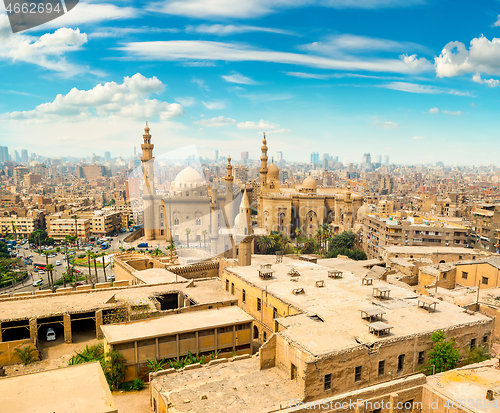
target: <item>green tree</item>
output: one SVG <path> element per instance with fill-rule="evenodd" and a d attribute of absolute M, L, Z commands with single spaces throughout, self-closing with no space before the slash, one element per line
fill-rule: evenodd
<path fill-rule="evenodd" d="M 262 235 L 257 241 L 257 245 L 261 251 L 265 254 L 276 245 L 276 239 L 271 236 Z"/>
<path fill-rule="evenodd" d="M 353 249 L 355 242 L 356 237 L 354 233 L 350 231 L 345 231 L 340 234 L 335 235 L 331 241 L 330 240 L 329 249 L 331 250 L 338 249 L 342 248 Z"/>
<path fill-rule="evenodd" d="M 112 351 L 105 354 L 105 365 L 103 369 L 107 380 L 111 390 L 117 390 L 125 378 L 126 367 L 124 363 L 125 359 L 123 355 L 117 351 Z"/>
<path fill-rule="evenodd" d="M 10 254 L 8 250 L 7 244 L 3 242 L 0 242 L 0 258 L 5 258 L 10 259 Z"/>
<path fill-rule="evenodd" d="M 35 361 L 37 356 L 37 349 L 28 345 L 21 348 L 15 348 L 14 351 L 15 354 L 24 365 L 27 365 L 34 362 Z"/>
<path fill-rule="evenodd" d="M 314 239 L 312 238 L 308 238 L 304 240 L 304 245 L 301 250 L 301 253 L 306 254 L 311 254 L 317 251 L 318 246 Z"/>
<path fill-rule="evenodd" d="M 460 357 L 460 353 L 456 346 L 455 339 L 446 340 L 446 336 L 442 330 L 432 333 L 431 339 L 434 343 L 434 347 L 429 353 L 429 357 L 426 369 L 426 374 L 432 374 L 432 372 L 439 373 L 450 370 L 457 367 Z"/>
<path fill-rule="evenodd" d="M 299 245 L 300 236 L 302 233 L 303 232 L 301 228 L 297 228 L 296 227 L 295 232 L 296 238 L 295 236 L 296 244 L 296 251 L 298 254 L 299 249 Z"/>
<path fill-rule="evenodd" d="M 49 275 L 49 283 L 53 288 L 54 286 L 53 272 L 55 268 L 53 264 L 47 264 L 45 268 Z"/>
<path fill-rule="evenodd" d="M 478 347 L 474 347 L 470 349 L 466 357 L 463 362 L 463 365 L 473 364 L 481 362 L 487 360 L 491 358 L 491 354 L 488 353 L 485 347 L 479 346 Z"/>

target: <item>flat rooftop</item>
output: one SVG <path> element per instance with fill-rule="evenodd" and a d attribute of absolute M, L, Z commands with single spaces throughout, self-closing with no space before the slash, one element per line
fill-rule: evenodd
<path fill-rule="evenodd" d="M 156 318 L 140 321 L 125 323 L 103 325 L 101 328 L 108 343 L 114 344 L 182 333 L 191 331 L 221 327 L 236 324 L 253 322 L 253 318 L 236 306 L 222 308 L 177 314 L 166 317 Z"/>
<path fill-rule="evenodd" d="M 150 297 L 166 294 L 171 292 L 180 291 L 187 295 L 198 304 L 206 304 L 218 302 L 232 302 L 236 298 L 221 288 L 220 280 L 216 279 L 209 280 L 195 280 L 193 287 L 186 288 L 187 282 L 161 284 L 152 286 L 148 285 L 134 286 L 122 288 L 115 288 L 104 290 L 93 290 L 79 293 L 42 295 L 18 299 L 8 299 L 0 300 L 0 321 L 22 320 L 32 318 L 40 318 L 69 313 L 77 313 L 94 311 L 98 309 L 108 309 L 120 306 L 120 302 L 126 302 L 142 304 Z M 117 302 L 104 303 L 114 295 Z M 151 301 L 150 306 L 154 308 Z"/>
<path fill-rule="evenodd" d="M 138 271 L 133 272 L 133 275 L 139 280 L 146 284 L 170 283 L 183 282 L 187 282 L 187 279 L 168 270 L 160 268 L 153 268 L 149 269 Z"/>
<path fill-rule="evenodd" d="M 360 276 L 344 270 L 343 278 L 333 279 L 328 277 L 328 272 L 331 268 L 303 261 L 294 261 L 272 265 L 274 272 L 272 279 L 264 280 L 258 276 L 258 266 L 236 267 L 226 268 L 227 273 L 232 273 L 298 309 L 301 314 L 276 319 L 285 328 L 278 333 L 293 341 L 314 356 L 319 356 L 335 352 L 340 352 L 359 346 L 410 335 L 424 333 L 469 323 L 490 321 L 487 317 L 480 314 L 468 315 L 462 308 L 443 302 L 439 303 L 435 312 L 431 313 L 417 306 L 418 295 L 407 289 L 375 279 L 372 285 L 362 285 Z M 366 320 L 361 319 L 359 309 L 377 307 L 386 312 L 382 320 L 393 327 L 389 335 L 378 337 L 369 332 Z M 386 300 L 375 298 L 371 295 L 374 288 L 386 288 L 390 290 L 390 298 Z M 293 267 L 301 274 L 297 277 L 291 277 L 287 274 Z M 296 289 L 304 289 L 304 294 L 297 295 L 291 292 Z M 324 281 L 324 287 L 316 287 L 316 281 Z M 319 317 L 309 317 L 315 314 Z"/>
<path fill-rule="evenodd" d="M 99 362 L 93 362 L 68 367 L 5 378 L 0 378 L 0 386 L 1 410 L 7 412 L 42 413 L 117 413 L 113 398 Z"/>
<path fill-rule="evenodd" d="M 453 400 L 465 402 L 469 408 L 462 410 L 486 413 L 496 413 L 500 412 L 500 408 L 497 395 L 500 391 L 500 375 L 498 359 L 493 359 L 483 362 L 427 377 L 427 386 L 431 388 L 434 392 Z M 493 390 L 495 399 L 490 402 L 486 399 L 486 394 L 487 390 Z"/>
<path fill-rule="evenodd" d="M 435 253 L 444 254 L 469 254 L 484 255 L 479 251 L 474 249 L 462 247 L 443 247 L 421 246 L 387 246 L 382 248 L 389 253 L 414 254 L 437 254 Z"/>
<path fill-rule="evenodd" d="M 195 370 L 177 372 L 155 378 L 153 384 L 167 399 L 175 412 L 237 413 L 271 412 L 290 405 L 290 400 L 300 400 L 300 392 L 295 381 L 290 380 L 278 368 L 259 370 L 259 362 L 257 356 L 252 358 L 210 366 L 205 366 Z"/>

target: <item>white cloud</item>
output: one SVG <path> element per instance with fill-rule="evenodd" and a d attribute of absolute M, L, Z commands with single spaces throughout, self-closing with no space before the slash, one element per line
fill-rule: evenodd
<path fill-rule="evenodd" d="M 495 27 L 500 27 L 500 16 L 499 14 L 497 21 L 492 25 Z"/>
<path fill-rule="evenodd" d="M 264 121 L 265 120 L 260 120 L 259 122 L 255 122 L 251 121 L 241 122 L 237 124 L 237 127 L 243 129 L 265 130 L 264 131 L 278 130 L 280 129 L 280 125 Z"/>
<path fill-rule="evenodd" d="M 226 106 L 225 102 L 219 101 L 206 102 L 202 101 L 203 104 L 207 109 L 212 110 L 220 110 L 225 108 Z"/>
<path fill-rule="evenodd" d="M 284 72 L 286 75 L 306 79 L 314 79 L 327 80 L 333 78 L 339 78 L 350 77 L 361 78 L 378 79 L 382 78 L 379 76 L 367 75 L 348 73 L 344 73 L 322 74 L 311 73 L 297 72 Z"/>
<path fill-rule="evenodd" d="M 412 71 L 416 72 L 420 72 L 430 70 L 432 70 L 433 67 L 431 62 L 424 58 L 417 58 L 417 55 L 415 54 L 409 56 L 408 54 L 404 54 L 399 57 L 403 60 L 403 61 Z"/>
<path fill-rule="evenodd" d="M 127 43 L 120 49 L 133 58 L 156 61 L 201 61 L 205 60 L 212 61 L 228 61 L 232 62 L 243 61 L 253 61 L 300 65 L 326 69 L 345 70 L 357 70 L 381 72 L 409 73 L 413 71 L 409 66 L 399 59 L 334 59 L 316 55 L 265 50 L 237 43 L 231 43 L 200 41 L 154 41 L 150 42 L 135 42 Z"/>
<path fill-rule="evenodd" d="M 500 81 L 496 79 L 482 79 L 480 75 L 476 73 L 473 77 L 472 80 L 477 83 L 481 84 L 485 84 L 490 87 L 495 87 L 500 86 Z"/>
<path fill-rule="evenodd" d="M 65 27 L 77 27 L 85 25 L 116 20 L 131 19 L 141 17 L 141 11 L 132 7 L 118 7 L 112 4 L 102 3 L 89 3 L 81 0 L 76 7 L 74 12 L 69 12 L 56 19 L 29 30 L 34 31 Z"/>
<path fill-rule="evenodd" d="M 247 0 L 243 1 L 225 0 L 165 0 L 151 4 L 150 10 L 157 12 L 168 14 L 199 18 L 252 18 L 264 16 L 280 10 L 308 5 L 315 5 L 340 9 L 347 8 L 373 9 L 391 7 L 401 7 L 410 6 L 423 3 L 423 0 Z"/>
<path fill-rule="evenodd" d="M 78 50 L 87 42 L 87 35 L 78 29 L 75 30 L 66 28 L 59 29 L 53 33 L 48 33 L 38 37 L 27 35 L 23 33 L 19 33 L 13 34 L 9 23 L 7 15 L 0 14 L 0 60 L 15 62 L 23 62 L 37 65 L 45 69 L 63 73 L 67 76 L 72 76 L 83 72 L 88 69 L 67 62 L 64 56 L 66 53 Z"/>
<path fill-rule="evenodd" d="M 311 51 L 330 56 L 337 56 L 347 52 L 351 53 L 362 52 L 390 52 L 405 51 L 409 49 L 428 52 L 430 51 L 424 46 L 410 42 L 403 42 L 386 39 L 349 34 L 335 35 L 326 37 L 323 41 L 315 42 L 299 47 L 303 50 Z"/>
<path fill-rule="evenodd" d="M 500 74 L 500 38 L 494 38 L 490 41 L 486 37 L 482 36 L 471 40 L 469 51 L 463 43 L 456 41 L 448 43 L 443 49 L 440 55 L 435 58 L 435 69 L 438 77 L 451 77 L 469 73 L 475 73 Z"/>
<path fill-rule="evenodd" d="M 383 129 L 391 129 L 398 128 L 398 124 L 395 122 L 390 121 L 386 121 L 384 122 L 376 122 L 376 126 Z"/>
<path fill-rule="evenodd" d="M 462 114 L 462 112 L 461 111 L 457 111 L 453 112 L 447 110 L 443 110 L 442 113 L 450 115 L 461 116 Z"/>
<path fill-rule="evenodd" d="M 192 82 L 196 84 L 201 88 L 207 90 L 205 91 L 209 91 L 210 90 L 208 86 L 205 84 L 204 80 L 194 77 L 192 78 Z"/>
<path fill-rule="evenodd" d="M 232 73 L 234 74 L 222 76 L 222 78 L 226 80 L 227 82 L 240 84 L 253 85 L 258 84 L 259 83 L 250 78 L 241 74 L 234 72 Z"/>
<path fill-rule="evenodd" d="M 146 33 L 177 33 L 181 30 L 172 28 L 159 28 L 149 27 L 143 26 L 145 27 L 105 27 L 99 28 L 95 31 L 89 34 L 92 39 L 97 38 L 112 38 L 121 37 L 129 35 L 139 34 Z"/>
<path fill-rule="evenodd" d="M 241 98 L 244 98 L 249 100 L 253 103 L 265 102 L 269 102 L 279 100 L 285 100 L 292 99 L 294 95 L 284 94 L 268 94 L 264 93 L 258 94 L 244 94 L 238 93 L 237 96 Z"/>
<path fill-rule="evenodd" d="M 432 108 L 429 110 L 429 113 L 436 114 L 434 113 L 439 113 L 439 109 L 436 107 Z"/>
<path fill-rule="evenodd" d="M 84 121 L 96 116 L 103 117 L 134 119 L 153 119 L 157 118 L 165 120 L 184 115 L 184 109 L 177 103 L 169 103 L 155 99 L 148 99 L 148 95 L 161 93 L 164 89 L 163 83 L 155 77 L 147 78 L 138 73 L 131 77 L 125 77 L 122 84 L 111 82 L 100 84 L 89 90 L 81 90 L 74 88 L 65 95 L 58 94 L 52 102 L 40 104 L 32 111 L 12 112 L 0 115 L 2 120 L 17 119 L 37 123 L 60 121 Z"/>
<path fill-rule="evenodd" d="M 401 91 L 412 93 L 423 94 L 450 94 L 460 96 L 470 96 L 469 92 L 462 92 L 451 89 L 444 89 L 432 86 L 418 84 L 405 82 L 391 82 L 391 83 L 378 86 L 383 88 Z"/>
<path fill-rule="evenodd" d="M 411 139 L 417 140 L 421 140 L 425 139 L 425 137 L 417 136 L 415 136 Z"/>
<path fill-rule="evenodd" d="M 215 117 L 211 119 L 203 119 L 198 121 L 192 122 L 195 124 L 200 125 L 204 127 L 218 127 L 230 125 L 236 123 L 236 120 L 230 118 L 226 118 L 222 116 L 218 116 L 220 117 Z"/>
<path fill-rule="evenodd" d="M 186 32 L 191 33 L 212 34 L 210 35 L 224 36 L 236 34 L 240 34 L 250 32 L 265 32 L 290 35 L 293 35 L 294 33 L 284 30 L 273 28 L 243 25 L 230 25 L 214 24 L 210 25 L 204 24 L 196 26 L 186 26 Z"/>
<path fill-rule="evenodd" d="M 174 99 L 174 100 L 182 106 L 185 107 L 189 107 L 194 105 L 195 103 L 195 98 L 193 97 L 178 97 Z"/>

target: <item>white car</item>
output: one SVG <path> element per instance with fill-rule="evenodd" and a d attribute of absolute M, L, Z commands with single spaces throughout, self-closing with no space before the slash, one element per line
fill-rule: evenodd
<path fill-rule="evenodd" d="M 41 285 L 42 285 L 43 281 L 42 279 L 38 279 L 38 280 L 32 283 L 33 287 L 37 287 Z"/>
<path fill-rule="evenodd" d="M 54 329 L 49 327 L 47 330 L 46 336 L 46 340 L 48 341 L 52 341 L 56 340 L 56 335 Z"/>
<path fill-rule="evenodd" d="M 44 270 L 39 269 L 38 272 L 40 274 L 45 274 Z"/>
<path fill-rule="evenodd" d="M 56 261 L 56 266 L 60 266 L 61 265 L 61 261 Z"/>

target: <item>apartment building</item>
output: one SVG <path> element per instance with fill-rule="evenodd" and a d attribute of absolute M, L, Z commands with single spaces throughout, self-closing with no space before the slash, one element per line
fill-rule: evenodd
<path fill-rule="evenodd" d="M 16 234 L 17 236 L 26 237 L 34 231 L 42 227 L 43 223 L 43 214 L 39 214 L 31 210 L 28 216 L 23 217 L 15 215 L 10 215 L 0 216 L 0 231 L 2 235 L 11 234 Z"/>
<path fill-rule="evenodd" d="M 64 239 L 68 235 L 73 236 L 77 235 L 80 240 L 85 241 L 89 239 L 91 234 L 91 220 L 87 218 L 80 218 L 76 219 L 67 218 L 63 219 L 50 219 L 47 223 L 48 236 L 53 238 L 56 240 L 60 240 Z M 76 225 L 76 234 L 75 231 L 75 223 Z"/>
<path fill-rule="evenodd" d="M 389 246 L 433 246 L 437 247 L 450 246 L 459 246 L 464 247 L 469 245 L 469 228 L 465 226 L 442 219 L 436 218 L 429 218 L 421 216 L 411 216 L 403 212 L 398 212 L 394 214 L 366 214 L 363 218 L 363 231 L 361 237 L 361 241 L 364 249 L 368 256 L 374 258 L 378 258 L 382 256 L 382 248 Z"/>
<path fill-rule="evenodd" d="M 483 203 L 477 205 L 472 211 L 473 226 L 472 227 L 472 242 L 476 248 L 488 251 L 499 253 L 500 251 L 500 205 L 498 204 Z"/>

